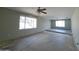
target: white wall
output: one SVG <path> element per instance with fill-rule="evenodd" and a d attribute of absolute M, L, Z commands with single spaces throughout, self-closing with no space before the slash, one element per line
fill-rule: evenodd
<path fill-rule="evenodd" d="M 38 19 L 39 24 L 38 22 L 39 25 L 37 26 L 43 30 L 51 29 L 50 28 L 51 21 L 50 20 L 43 17 L 38 17 L 39 21 Z"/>
<path fill-rule="evenodd" d="M 79 43 L 79 8 L 76 8 L 74 12 L 71 20 L 72 22 L 72 30 L 73 36 L 75 43 L 75 44 L 79 50 L 79 45 L 76 44 Z"/>

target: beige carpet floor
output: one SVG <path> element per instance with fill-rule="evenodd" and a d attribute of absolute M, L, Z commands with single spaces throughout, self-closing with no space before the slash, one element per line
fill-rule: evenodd
<path fill-rule="evenodd" d="M 46 32 L 40 32 L 42 33 L 35 34 L 31 36 L 19 39 L 15 45 L 12 49 L 12 50 L 17 51 L 76 51 L 76 47 L 74 45 L 73 40 L 71 35 L 63 34 L 51 32 L 44 31 Z"/>

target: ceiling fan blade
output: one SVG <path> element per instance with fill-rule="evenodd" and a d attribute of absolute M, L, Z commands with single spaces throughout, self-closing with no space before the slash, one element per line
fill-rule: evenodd
<path fill-rule="evenodd" d="M 41 13 L 47 14 L 47 12 L 43 12 Z"/>
<path fill-rule="evenodd" d="M 39 7 L 37 8 L 40 10 L 46 10 L 46 8 L 43 8 L 43 9 Z"/>
<path fill-rule="evenodd" d="M 46 10 L 45 7 L 44 9 L 40 9 L 42 10 Z"/>

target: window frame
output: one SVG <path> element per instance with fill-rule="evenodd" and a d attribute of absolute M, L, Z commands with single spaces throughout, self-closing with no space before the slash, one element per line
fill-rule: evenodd
<path fill-rule="evenodd" d="M 21 18 L 19 19 L 19 30 L 24 30 L 24 29 L 36 29 L 37 28 L 37 18 L 36 17 L 22 16 L 22 17 L 25 17 L 25 20 L 24 20 L 24 26 L 23 26 L 24 28 L 21 29 L 20 24 L 21 22 L 20 22 L 21 21 Z M 35 27 L 32 27 L 32 28 L 26 28 L 26 21 L 29 21 L 27 20 L 27 17 L 29 18 L 31 18 L 35 20 Z M 34 22 L 32 23 L 33 25 L 34 26 Z M 20 16 L 21 17 L 21 16 Z"/>

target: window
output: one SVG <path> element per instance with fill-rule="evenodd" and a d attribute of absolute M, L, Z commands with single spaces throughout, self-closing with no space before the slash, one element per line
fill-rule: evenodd
<path fill-rule="evenodd" d="M 35 18 L 33 18 L 25 16 L 20 16 L 19 27 L 19 29 L 30 29 L 38 27 L 37 26 L 37 19 Z"/>
<path fill-rule="evenodd" d="M 63 20 L 59 20 L 61 21 L 56 21 L 56 27 L 65 27 L 65 21 Z"/>

